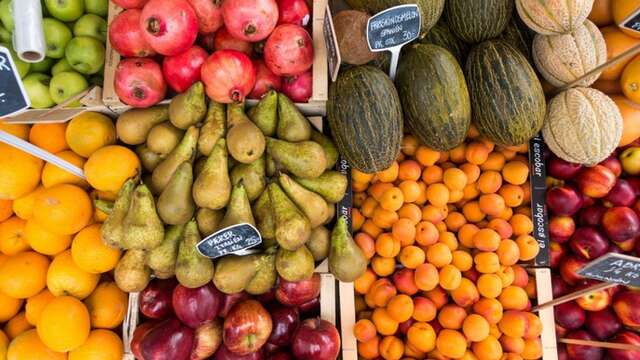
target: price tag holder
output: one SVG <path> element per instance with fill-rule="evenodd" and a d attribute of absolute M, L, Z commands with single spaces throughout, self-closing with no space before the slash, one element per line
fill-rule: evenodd
<path fill-rule="evenodd" d="M 256 252 L 250 249 L 261 244 L 262 240 L 260 232 L 252 225 L 247 223 L 242 223 L 231 226 L 218 231 L 210 235 L 197 244 L 197 250 L 202 255 L 213 259 L 231 254 L 238 255 L 247 255 Z"/>
<path fill-rule="evenodd" d="M 634 287 L 640 287 L 640 258 L 634 257 L 627 255 L 610 253 L 589 263 L 577 272 L 580 275 L 587 278 Z"/>
<path fill-rule="evenodd" d="M 640 36 L 640 8 L 638 8 L 628 17 L 619 24 L 620 27 L 629 30 L 633 31 L 639 34 Z"/>
<path fill-rule="evenodd" d="M 339 73 L 341 62 L 341 57 L 336 34 L 332 18 L 332 14 L 329 5 L 327 5 L 323 25 L 323 30 L 325 42 L 327 50 L 328 65 L 332 81 L 335 82 Z"/>
<path fill-rule="evenodd" d="M 31 103 L 23 85 L 21 78 L 9 51 L 7 48 L 0 46 L 0 117 L 9 116 L 25 110 L 30 107 Z"/>
<path fill-rule="evenodd" d="M 529 147 L 530 180 L 531 194 L 531 202 L 532 218 L 534 225 L 533 235 L 539 245 L 540 249 L 538 255 L 535 259 L 535 266 L 548 267 L 550 264 L 549 246 L 550 242 L 548 226 L 548 219 L 545 202 L 546 196 L 546 170 L 544 154 L 545 146 L 544 141 L 540 134 L 530 140 Z"/>
<path fill-rule="evenodd" d="M 353 194 L 352 189 L 351 168 L 346 159 L 340 157 L 338 163 L 338 171 L 342 174 L 347 177 L 348 181 L 348 187 L 346 191 L 345 195 L 342 200 L 337 203 L 337 216 L 343 216 L 347 221 L 347 227 L 351 232 L 352 228 L 352 219 L 351 210 L 353 206 Z"/>
<path fill-rule="evenodd" d="M 395 79 L 401 48 L 405 45 L 418 38 L 421 30 L 421 15 L 418 6 L 414 4 L 395 6 L 385 10 L 375 15 L 368 20 L 367 27 L 367 39 L 369 47 L 372 52 L 391 51 L 390 78 Z"/>

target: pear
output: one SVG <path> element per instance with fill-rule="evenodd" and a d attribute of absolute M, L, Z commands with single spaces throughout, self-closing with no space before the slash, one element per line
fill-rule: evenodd
<path fill-rule="evenodd" d="M 148 149 L 160 155 L 168 155 L 180 142 L 184 135 L 184 130 L 176 128 L 169 122 L 164 122 L 153 127 L 150 131 L 147 137 L 146 144 Z"/>
<path fill-rule="evenodd" d="M 192 161 L 195 153 L 199 132 L 198 128 L 191 126 L 186 132 L 182 140 L 164 160 L 153 170 L 152 179 L 153 188 L 158 191 L 163 191 L 179 165 L 186 161 Z"/>
<path fill-rule="evenodd" d="M 274 90 L 269 90 L 258 103 L 257 105 L 249 110 L 248 114 L 252 121 L 258 126 L 265 136 L 275 136 L 278 120 L 278 102 L 279 94 Z"/>
<path fill-rule="evenodd" d="M 144 143 L 150 130 L 156 125 L 165 121 L 169 120 L 169 108 L 165 104 L 143 109 L 134 109 L 128 110 L 121 114 L 116 121 L 116 127 L 117 135 L 121 141 L 129 145 L 138 145 Z"/>
<path fill-rule="evenodd" d="M 327 171 L 320 176 L 315 178 L 309 178 L 295 177 L 294 179 L 302 186 L 322 196 L 327 201 L 331 203 L 337 203 L 343 198 L 347 189 L 348 183 L 346 176 L 336 171 Z"/>
<path fill-rule="evenodd" d="M 207 107 L 205 99 L 204 86 L 202 82 L 198 81 L 191 86 L 186 92 L 176 95 L 171 101 L 169 108 L 169 117 L 172 124 L 176 127 L 182 129 L 186 129 L 200 122 L 204 117 L 206 115 Z"/>
<path fill-rule="evenodd" d="M 266 187 L 265 158 L 264 156 L 249 164 L 239 164 L 233 168 L 230 175 L 232 184 L 237 184 L 241 181 L 243 183 L 250 201 L 254 201 L 259 196 L 263 193 Z"/>
<path fill-rule="evenodd" d="M 149 252 L 147 259 L 147 265 L 157 274 L 173 274 L 175 271 L 175 265 L 177 257 L 179 244 L 182 241 L 185 225 L 174 225 L 168 227 L 163 241 L 160 245 Z"/>
<path fill-rule="evenodd" d="M 143 250 L 132 249 L 127 251 L 119 261 L 114 272 L 114 278 L 117 285 L 122 291 L 132 293 L 139 292 L 145 289 L 151 278 L 151 269 L 145 265 L 147 253 Z"/>
<path fill-rule="evenodd" d="M 256 274 L 246 286 L 245 291 L 252 295 L 260 295 L 266 293 L 275 286 L 278 275 L 275 266 L 275 259 L 276 257 L 274 249 L 270 249 L 265 253 L 255 256 L 257 257 Z"/>
<path fill-rule="evenodd" d="M 93 202 L 94 208 L 106 214 L 107 216 L 110 215 L 113 210 L 114 204 L 114 202 L 112 202 L 105 200 L 98 199 L 94 199 Z"/>
<path fill-rule="evenodd" d="M 321 261 L 327 258 L 329 254 L 330 248 L 330 239 L 331 235 L 329 230 L 325 226 L 320 226 L 313 229 L 309 240 L 305 245 L 313 256 L 315 262 Z"/>
<path fill-rule="evenodd" d="M 329 270 L 339 281 L 346 282 L 353 282 L 365 273 L 367 266 L 367 260 L 359 246 L 355 243 L 347 226 L 345 218 L 341 215 L 337 221 L 331 236 L 331 243 L 329 255 Z"/>
<path fill-rule="evenodd" d="M 164 236 L 164 226 L 157 213 L 153 196 L 147 186 L 143 184 L 137 186 L 132 195 L 129 209 L 123 221 L 124 232 L 122 244 L 122 247 L 126 249 L 136 249 L 149 250 L 154 248 L 162 243 Z"/>
<path fill-rule="evenodd" d="M 323 147 L 327 159 L 326 170 L 333 169 L 338 160 L 339 156 L 339 152 L 337 148 L 331 139 L 318 131 L 313 130 L 311 134 L 311 140 L 317 143 Z"/>
<path fill-rule="evenodd" d="M 175 275 L 180 284 L 189 288 L 196 288 L 204 285 L 213 279 L 214 272 L 214 267 L 213 263 L 209 258 L 205 257 L 198 252 L 196 246 L 201 241 L 197 225 L 195 220 L 191 220 L 186 224 L 183 237 L 183 241 L 180 243 L 176 262 Z"/>
<path fill-rule="evenodd" d="M 254 162 L 263 155 L 265 148 L 265 137 L 261 131 L 245 114 L 243 108 L 244 104 L 230 104 L 227 106 L 228 112 L 227 119 L 229 128 L 227 134 L 227 144 L 229 152 L 234 159 L 242 163 L 248 164 Z"/>
<path fill-rule="evenodd" d="M 282 140 L 293 142 L 308 141 L 311 137 L 311 125 L 304 115 L 303 116 L 290 99 L 283 94 L 278 95 L 278 112 L 277 137 Z"/>
<path fill-rule="evenodd" d="M 225 138 L 220 138 L 218 142 L 209 156 L 202 170 L 194 182 L 192 192 L 195 203 L 200 207 L 216 210 L 224 208 L 229 201 L 231 190 L 231 182 L 229 178 L 228 172 L 227 151 Z"/>
<path fill-rule="evenodd" d="M 198 178 L 197 177 L 202 171 L 203 170 L 206 163 L 208 157 L 204 156 L 200 156 L 202 157 L 197 158 L 195 162 L 193 167 L 194 169 L 194 178 Z"/>
<path fill-rule="evenodd" d="M 257 255 L 242 256 L 232 255 L 228 255 L 218 260 L 216 264 L 216 271 L 213 278 L 213 282 L 217 289 L 226 294 L 234 294 L 244 291 L 246 287 L 256 275 L 258 268 Z"/>
<path fill-rule="evenodd" d="M 256 218 L 257 222 L 257 228 L 261 234 L 263 239 L 263 243 L 267 240 L 275 240 L 275 221 L 273 213 L 273 209 L 271 205 L 271 199 L 270 201 L 269 191 L 265 190 L 258 198 L 254 205 L 254 214 Z"/>
<path fill-rule="evenodd" d="M 190 162 L 184 161 L 177 169 L 166 187 L 158 198 L 157 207 L 158 214 L 165 224 L 174 225 L 182 225 L 188 222 L 192 218 L 195 211 L 195 204 L 192 195 L 193 173 L 192 167 Z"/>
<path fill-rule="evenodd" d="M 327 203 L 320 195 L 308 190 L 297 183 L 286 174 L 282 173 L 279 177 L 279 182 L 283 190 L 288 196 L 306 216 L 312 228 L 315 228 L 323 224 L 327 217 Z"/>
<path fill-rule="evenodd" d="M 242 182 L 239 183 L 234 185 L 224 218 L 219 225 L 219 230 L 236 224 L 247 223 L 255 226 L 255 221 L 253 216 L 251 207 L 246 190 Z"/>
<path fill-rule="evenodd" d="M 165 157 L 152 151 L 144 144 L 136 146 L 135 151 L 139 158 L 142 165 L 146 171 L 151 172 L 163 161 L 164 158 Z"/>
<path fill-rule="evenodd" d="M 336 204 L 331 203 L 327 202 L 327 218 L 323 224 L 324 225 L 326 225 L 332 222 L 336 212 Z"/>
<path fill-rule="evenodd" d="M 108 246 L 114 248 L 121 248 L 124 236 L 124 220 L 129 210 L 132 196 L 135 186 L 135 180 L 129 178 L 123 185 L 119 191 L 118 196 L 109 215 L 102 225 L 101 228 L 101 236 L 104 243 Z"/>
<path fill-rule="evenodd" d="M 309 221 L 305 216 L 287 196 L 282 189 L 277 183 L 271 183 L 268 187 L 271 204 L 273 210 L 275 225 L 275 237 L 278 243 L 282 248 L 293 251 L 304 245 L 311 235 L 311 227 Z"/>
<path fill-rule="evenodd" d="M 267 153 L 265 157 L 266 161 L 266 174 L 268 177 L 272 177 L 276 174 L 277 170 L 276 168 L 276 164 L 272 157 Z"/>
<path fill-rule="evenodd" d="M 205 208 L 199 208 L 196 214 L 196 219 L 200 233 L 204 237 L 208 236 L 214 233 L 218 228 L 218 226 L 224 216 L 224 212 L 221 210 L 213 210 Z"/>
<path fill-rule="evenodd" d="M 267 138 L 267 150 L 275 162 L 277 167 L 299 177 L 310 178 L 314 178 L 319 176 L 326 170 L 326 156 L 322 147 L 318 144 L 312 141 L 304 141 L 295 143 L 279 140 L 272 138 Z"/>
<path fill-rule="evenodd" d="M 284 279 L 291 282 L 296 282 L 310 279 L 313 275 L 315 267 L 313 256 L 309 250 L 304 246 L 302 246 L 295 251 L 290 251 L 283 248 L 279 248 L 276 256 L 275 265 L 278 274 Z"/>
<path fill-rule="evenodd" d="M 209 104 L 208 111 L 203 125 L 200 132 L 200 137 L 198 141 L 198 149 L 200 153 L 208 157 L 219 139 L 225 135 L 226 125 L 226 105 L 211 101 Z"/>

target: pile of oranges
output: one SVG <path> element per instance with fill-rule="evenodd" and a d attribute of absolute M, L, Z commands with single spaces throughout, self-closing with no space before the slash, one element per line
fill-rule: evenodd
<path fill-rule="evenodd" d="M 365 359 L 440 358 L 491 360 L 510 359 L 539 359 L 542 354 L 540 337 L 542 324 L 536 315 L 528 311 L 535 296 L 535 282 L 518 263 L 534 260 L 539 251 L 539 245 L 532 235 L 533 223 L 530 217 L 530 193 L 527 146 L 500 147 L 481 137 L 472 126 L 466 142 L 447 152 L 438 152 L 420 144 L 414 136 L 405 135 L 401 152 L 390 168 L 375 174 L 367 174 L 354 170 L 352 174 L 354 195 L 353 221 L 355 240 L 370 261 L 370 266 L 364 275 L 355 281 L 357 321 L 354 329 L 360 356 Z"/>

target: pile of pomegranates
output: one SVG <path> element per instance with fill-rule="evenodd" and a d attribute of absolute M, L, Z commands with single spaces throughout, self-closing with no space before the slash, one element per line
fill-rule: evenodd
<path fill-rule="evenodd" d="M 553 294 L 556 298 L 579 289 L 593 285 L 596 281 L 583 278 L 577 272 L 589 262 L 608 253 L 624 253 L 634 256 L 640 256 L 640 178 L 635 176 L 635 168 L 640 164 L 622 158 L 623 148 L 593 167 L 585 167 L 567 162 L 551 155 L 547 163 L 548 183 L 554 185 L 547 190 L 546 204 L 550 214 L 549 223 L 551 266 L 554 270 L 553 281 Z M 640 327 L 640 291 L 618 286 L 605 290 L 593 292 L 578 299 L 555 307 L 556 329 L 558 338 L 616 342 L 640 345 L 640 336 L 637 332 Z M 598 360 L 602 359 L 621 360 L 640 359 L 640 351 L 628 351 L 587 346 L 558 344 L 559 359 Z"/>
<path fill-rule="evenodd" d="M 246 98 L 259 99 L 268 91 L 272 89 L 283 93 L 295 102 L 307 102 L 311 96 L 312 86 L 313 43 L 309 31 L 312 1 L 300 0 L 111 0 L 125 9 L 113 19 L 109 26 L 109 40 L 114 50 L 124 57 L 116 68 L 114 84 L 115 90 L 121 101 L 133 107 L 149 107 L 165 99 L 168 89 L 178 93 L 184 92 L 195 82 L 201 80 L 205 83 L 207 95 L 214 101 L 222 103 L 241 102 Z"/>
<path fill-rule="evenodd" d="M 199 288 L 190 289 L 178 284 L 175 279 L 162 280 L 154 279 L 140 294 L 140 311 L 145 319 L 137 327 L 131 342 L 132 353 L 138 360 L 197 360 L 201 359 L 226 360 L 260 360 L 264 359 L 285 360 L 301 359 L 336 360 L 341 347 L 340 336 L 335 326 L 329 322 L 318 318 L 319 310 L 320 276 L 316 273 L 310 280 L 295 282 L 279 279 L 277 286 L 268 293 L 253 298 L 245 292 L 229 295 L 223 294 L 211 283 Z"/>

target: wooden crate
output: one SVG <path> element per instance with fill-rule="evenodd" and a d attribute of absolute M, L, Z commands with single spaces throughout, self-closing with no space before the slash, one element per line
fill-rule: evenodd
<path fill-rule="evenodd" d="M 314 58 L 312 70 L 313 74 L 313 86 L 312 95 L 308 103 L 296 103 L 296 106 L 306 115 L 325 115 L 326 111 L 326 102 L 328 98 L 328 72 L 327 53 L 323 28 L 327 5 L 328 0 L 317 0 L 313 2 L 312 17 L 312 33 L 314 52 Z M 111 46 L 109 41 L 107 41 L 104 77 L 104 87 L 102 97 L 103 103 L 116 113 L 121 113 L 131 108 L 120 101 L 115 91 L 114 84 L 115 71 L 121 57 Z M 110 24 L 113 20 L 123 9 L 111 2 L 109 3 L 108 23 Z M 256 104 L 258 100 L 247 100 L 247 105 L 252 106 Z M 168 103 L 168 99 L 160 103 Z"/>

